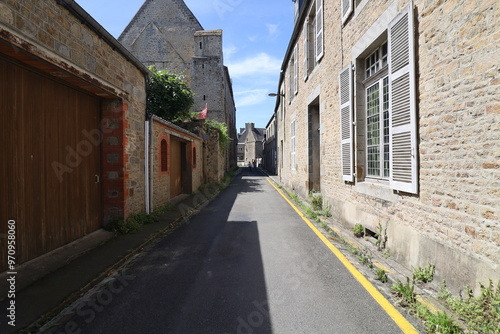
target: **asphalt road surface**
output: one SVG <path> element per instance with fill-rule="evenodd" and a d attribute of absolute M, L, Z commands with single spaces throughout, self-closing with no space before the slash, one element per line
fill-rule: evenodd
<path fill-rule="evenodd" d="M 72 315 L 51 329 L 50 333 L 223 333 L 308 333 L 315 334 L 326 333 L 383 334 L 403 332 L 379 305 L 345 268 L 337 258 L 303 221 L 292 208 L 270 184 L 263 175 L 245 168 L 226 189 L 188 223 L 144 251 L 127 269 L 96 290 L 90 292 L 75 304 Z"/>

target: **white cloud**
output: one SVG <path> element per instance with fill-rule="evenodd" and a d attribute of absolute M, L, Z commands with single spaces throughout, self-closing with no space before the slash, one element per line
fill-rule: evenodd
<path fill-rule="evenodd" d="M 276 75 L 280 72 L 282 60 L 271 56 L 265 53 L 260 53 L 252 57 L 247 58 L 239 62 L 227 63 L 231 77 L 238 77 L 256 75 Z"/>
<path fill-rule="evenodd" d="M 275 40 L 279 35 L 279 31 L 278 29 L 279 25 L 277 24 L 266 24 L 267 29 L 268 31 L 268 35 L 271 40 Z"/>
<path fill-rule="evenodd" d="M 237 108 L 242 107 L 256 105 L 260 104 L 268 98 L 267 96 L 268 90 L 266 89 L 252 89 L 254 90 L 239 91 L 235 93 L 235 100 Z"/>
<path fill-rule="evenodd" d="M 237 53 L 238 52 L 238 48 L 237 47 L 233 45 L 231 45 L 223 47 L 223 54 L 226 62 L 227 61 L 231 58 L 231 56 Z"/>

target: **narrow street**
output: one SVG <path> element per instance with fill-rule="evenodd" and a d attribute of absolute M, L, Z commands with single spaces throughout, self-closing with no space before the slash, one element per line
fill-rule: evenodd
<path fill-rule="evenodd" d="M 122 272 L 97 291 L 90 292 L 74 304 L 73 315 L 51 324 L 50 333 L 272 333 L 278 334 L 287 333 L 371 333 L 402 333 L 401 329 L 360 284 L 354 278 L 337 258 L 284 199 L 260 173 L 244 168 L 228 187 L 187 224 L 147 248 Z"/>

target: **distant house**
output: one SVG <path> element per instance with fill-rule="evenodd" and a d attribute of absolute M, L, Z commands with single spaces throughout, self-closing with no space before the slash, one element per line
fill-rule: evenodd
<path fill-rule="evenodd" d="M 484 1 L 471 5 L 469 1 L 384 1 L 339 1 L 305 0 L 295 2 L 297 11 L 294 30 L 283 62 L 276 113 L 278 153 L 278 173 L 284 185 L 306 198 L 312 191 L 319 192 L 330 207 L 335 220 L 347 228 L 362 223 L 368 237 L 383 234 L 384 242 L 392 257 L 408 268 L 432 264 L 436 266 L 435 281 L 446 280 L 448 287 L 456 292 L 468 285 L 478 287 L 477 282 L 500 279 L 500 162 L 498 149 L 500 145 L 500 106 L 498 99 L 500 93 L 498 40 L 491 36 L 499 36 L 498 1 Z"/>
<path fill-rule="evenodd" d="M 241 128 L 238 137 L 238 149 L 237 153 L 238 159 L 238 163 L 247 165 L 249 161 L 250 162 L 256 161 L 254 162 L 259 165 L 262 161 L 263 155 L 263 143 L 265 135 L 265 128 L 255 128 L 255 123 L 246 123 L 245 128 Z"/>
<path fill-rule="evenodd" d="M 276 123 L 276 114 L 273 114 L 266 126 L 265 133 L 265 137 L 263 143 L 263 160 L 262 164 L 264 168 L 272 174 L 276 174 L 277 170 L 277 149 L 276 130 L 277 132 Z"/>

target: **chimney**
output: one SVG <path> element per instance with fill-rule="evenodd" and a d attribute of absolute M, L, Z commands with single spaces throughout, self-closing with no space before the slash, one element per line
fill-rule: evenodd
<path fill-rule="evenodd" d="M 249 133 L 253 131 L 254 127 L 254 123 L 245 123 L 245 130 Z"/>

